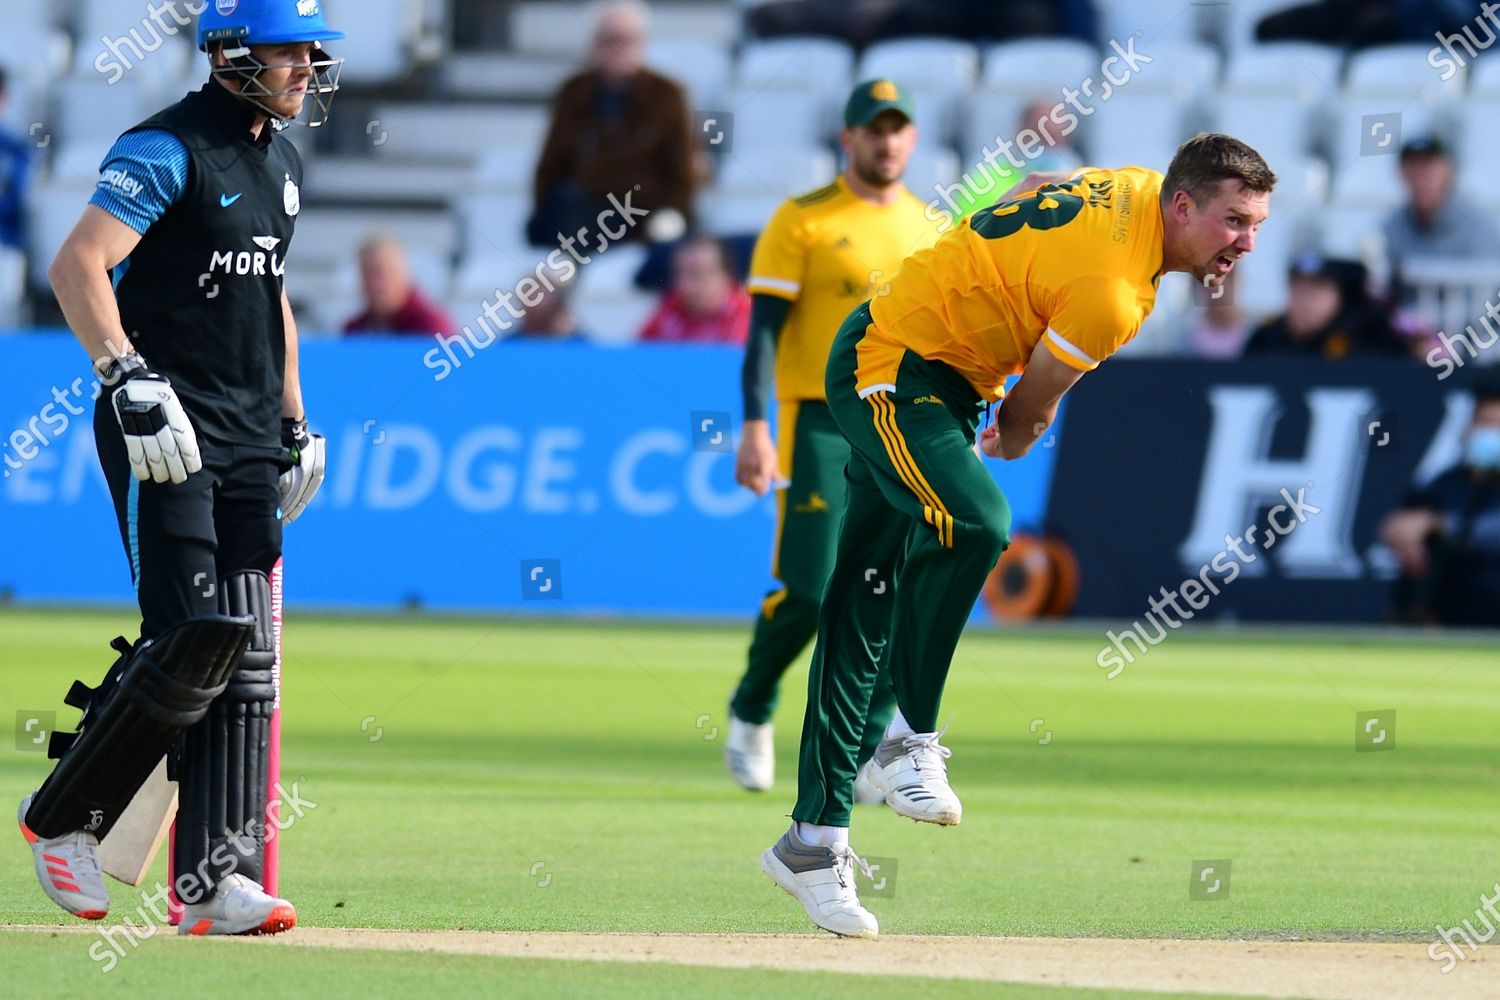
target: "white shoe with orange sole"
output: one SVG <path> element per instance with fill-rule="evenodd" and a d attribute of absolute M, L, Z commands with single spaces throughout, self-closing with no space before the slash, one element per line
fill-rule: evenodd
<path fill-rule="evenodd" d="M 260 884 L 241 874 L 233 874 L 220 881 L 213 895 L 200 903 L 185 905 L 178 933 L 185 936 L 268 935 L 284 932 L 296 926 L 297 919 L 295 909 L 290 902 L 268 895 Z"/>
<path fill-rule="evenodd" d="M 47 896 L 69 913 L 86 920 L 99 920 L 108 915 L 109 903 L 107 890 L 97 855 L 98 841 L 93 834 L 79 831 L 52 838 L 42 838 L 27 826 L 25 819 L 34 796 L 28 795 L 20 803 L 17 818 L 21 833 L 32 849 L 37 877 Z"/>

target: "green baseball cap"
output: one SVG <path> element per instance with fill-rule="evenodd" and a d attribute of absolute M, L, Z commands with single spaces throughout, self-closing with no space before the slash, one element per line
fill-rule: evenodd
<path fill-rule="evenodd" d="M 843 119 L 845 126 L 850 128 L 867 126 L 884 112 L 893 110 L 902 114 L 910 121 L 915 121 L 914 105 L 908 92 L 894 81 L 882 78 L 863 81 L 855 86 L 845 106 Z"/>

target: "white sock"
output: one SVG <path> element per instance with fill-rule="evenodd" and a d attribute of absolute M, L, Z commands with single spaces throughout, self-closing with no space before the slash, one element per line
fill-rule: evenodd
<path fill-rule="evenodd" d="M 914 735 L 914 731 L 898 707 L 885 732 L 885 739 L 903 738 Z"/>
<path fill-rule="evenodd" d="M 794 830 L 798 838 L 804 843 L 811 845 L 830 847 L 840 845 L 847 846 L 849 839 L 849 829 L 837 827 L 811 824 L 798 821 L 794 821 Z"/>

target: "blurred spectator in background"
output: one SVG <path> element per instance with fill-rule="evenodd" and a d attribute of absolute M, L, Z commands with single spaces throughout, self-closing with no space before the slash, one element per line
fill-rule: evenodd
<path fill-rule="evenodd" d="M 738 270 L 725 245 L 719 240 L 705 236 L 687 240 L 678 245 L 673 257 L 671 289 L 643 328 L 640 339 L 647 342 L 686 342 L 743 344 L 747 336 L 751 306 L 750 296 L 736 278 Z"/>
<path fill-rule="evenodd" d="M 1260 41 L 1310 41 L 1356 48 L 1409 41 L 1430 43 L 1437 34 L 1457 31 L 1481 14 L 1480 0 L 1320 0 L 1272 12 L 1257 23 L 1256 37 Z"/>
<path fill-rule="evenodd" d="M 595 24 L 591 66 L 567 80 L 554 98 L 551 123 L 535 172 L 533 214 L 527 225 L 527 239 L 535 246 L 556 245 L 560 234 L 574 238 L 580 229 L 601 230 L 600 215 L 615 207 L 608 197 L 629 201 L 632 208 L 653 213 L 644 219 L 609 220 L 602 229 L 617 230 L 628 221 L 631 240 L 675 238 L 691 220 L 696 177 L 689 108 L 684 91 L 677 83 L 646 68 L 643 63 L 648 15 L 644 4 L 621 0 L 604 5 Z"/>
<path fill-rule="evenodd" d="M 1095 43 L 1095 12 L 1091 0 L 1011 0 L 1005 3 L 974 3 L 969 0 L 770 0 L 752 4 L 746 19 L 752 33 L 763 38 L 794 35 L 821 35 L 839 38 L 859 48 L 875 40 L 912 36 L 956 37 L 976 41 L 996 41 L 1042 35 L 1074 37 L 1090 43 Z"/>
<path fill-rule="evenodd" d="M 1188 315 L 1184 340 L 1181 344 L 1181 352 L 1194 357 L 1217 360 L 1233 359 L 1241 356 L 1252 333 L 1252 324 L 1248 315 L 1235 304 L 1237 270 L 1229 273 L 1219 289 L 1196 285 L 1193 289 L 1193 307 Z"/>
<path fill-rule="evenodd" d="M 396 237 L 386 234 L 378 234 L 367 239 L 358 252 L 365 311 L 345 324 L 345 334 L 378 333 L 441 335 L 451 337 L 457 334 L 457 326 L 446 312 L 426 298 L 413 282 L 404 248 Z"/>
<path fill-rule="evenodd" d="M 1413 138 L 1402 146 L 1399 162 L 1400 177 L 1407 194 L 1407 202 L 1387 219 L 1383 227 L 1393 289 L 1402 305 L 1413 305 L 1414 291 L 1402 283 L 1403 262 L 1413 258 L 1426 257 L 1475 260 L 1500 258 L 1500 230 L 1489 215 L 1465 205 L 1455 192 L 1455 165 L 1448 147 L 1439 136 Z"/>
<path fill-rule="evenodd" d="M 1462 461 L 1410 495 L 1401 509 L 1388 516 L 1381 528 L 1381 539 L 1396 555 L 1403 576 L 1397 590 L 1397 613 L 1408 620 L 1456 625 L 1500 627 L 1500 383 L 1490 383 L 1478 392 L 1472 419 L 1465 436 Z"/>
<path fill-rule="evenodd" d="M 28 179 L 32 146 L 21 134 L 12 130 L 5 121 L 9 108 L 8 80 L 5 69 L 0 66 L 0 246 L 22 248 L 25 196 Z"/>
<path fill-rule="evenodd" d="M 1410 348 L 1390 324 L 1389 311 L 1367 292 L 1368 270 L 1360 262 L 1327 258 L 1314 254 L 1304 254 L 1293 262 L 1290 273 L 1286 313 L 1257 327 L 1246 346 L 1245 355 L 1293 354 L 1338 360 L 1351 355 L 1410 355 Z"/>
<path fill-rule="evenodd" d="M 588 338 L 571 306 L 572 281 L 564 282 L 551 278 L 552 289 L 548 290 L 545 284 L 541 286 L 540 297 L 533 305 L 527 307 L 515 331 L 506 341 L 547 341 L 557 343 L 585 343 Z"/>

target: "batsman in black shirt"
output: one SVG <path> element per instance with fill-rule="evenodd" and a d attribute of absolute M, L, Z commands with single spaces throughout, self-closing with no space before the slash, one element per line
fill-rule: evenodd
<path fill-rule="evenodd" d="M 109 902 L 95 849 L 163 757 L 180 786 L 174 863 L 186 935 L 277 933 L 296 925 L 295 909 L 262 887 L 270 716 L 276 699 L 268 574 L 281 556 L 282 526 L 301 514 L 324 478 L 325 442 L 308 431 L 298 380 L 297 330 L 282 282 L 301 198 L 302 160 L 281 131 L 309 111 L 307 125 L 325 122 L 342 66 L 321 45 L 344 36 L 328 29 L 317 0 L 216 0 L 205 5 L 197 33 L 212 70 L 204 87 L 124 133 L 106 158 L 95 195 L 48 272 L 70 328 L 95 362 L 103 384 L 94 419 L 99 456 L 112 496 L 142 615 L 140 641 L 116 640 L 119 657 L 97 689 L 75 684 L 66 701 L 85 712 L 79 733 L 55 735 L 52 750 L 59 763 L 38 791 L 21 802 L 20 819 L 43 888 L 58 905 L 87 920 L 105 917 Z"/>

